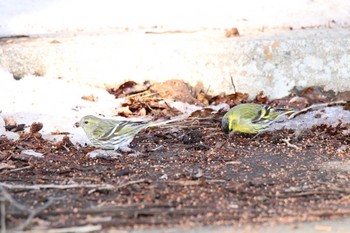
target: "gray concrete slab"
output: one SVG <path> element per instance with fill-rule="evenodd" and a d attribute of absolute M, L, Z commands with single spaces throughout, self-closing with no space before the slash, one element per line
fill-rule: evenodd
<path fill-rule="evenodd" d="M 194 86 L 199 86 L 213 94 L 225 92 L 234 92 L 230 79 L 232 75 L 237 91 L 246 92 L 253 96 L 262 90 L 271 98 L 277 98 L 287 95 L 294 86 L 303 87 L 318 85 L 336 91 L 344 91 L 350 89 L 350 30 L 337 28 L 339 29 L 277 30 L 241 35 L 240 37 L 226 38 L 224 30 L 216 30 L 188 31 L 174 33 L 166 32 L 160 34 L 148 33 L 144 31 L 131 31 L 106 32 L 71 35 L 59 35 L 55 34 L 50 36 L 13 39 L 5 39 L 1 41 L 0 52 L 0 68 L 10 71 L 17 79 L 28 75 L 49 76 L 73 81 L 86 83 L 100 87 L 129 80 L 140 82 L 147 80 L 154 81 L 163 81 L 171 79 L 182 79 Z"/>

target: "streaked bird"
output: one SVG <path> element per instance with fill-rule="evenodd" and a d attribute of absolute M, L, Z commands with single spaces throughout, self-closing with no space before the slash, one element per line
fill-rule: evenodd
<path fill-rule="evenodd" d="M 122 121 L 110 119 L 105 119 L 90 115 L 86 115 L 79 122 L 75 123 L 75 126 L 83 128 L 86 134 L 92 145 L 98 148 L 105 149 L 121 150 L 125 152 L 130 151 L 129 145 L 137 134 L 142 130 L 146 128 L 156 126 L 163 125 L 176 120 L 153 121 L 149 122 L 144 122 Z"/>
<path fill-rule="evenodd" d="M 226 133 L 233 133 L 238 132 L 252 134 L 256 134 L 265 131 L 270 124 L 280 116 L 294 112 L 294 110 L 288 109 L 274 108 L 269 106 L 251 103 L 247 103 L 238 105 L 230 109 L 224 116 L 222 120 L 222 130 Z"/>

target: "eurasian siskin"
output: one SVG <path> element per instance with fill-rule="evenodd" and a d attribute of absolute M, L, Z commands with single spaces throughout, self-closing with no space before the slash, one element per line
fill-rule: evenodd
<path fill-rule="evenodd" d="M 267 128 L 277 117 L 294 112 L 294 110 L 287 109 L 273 108 L 269 106 L 251 103 L 247 103 L 238 105 L 230 109 L 224 116 L 222 120 L 222 129 L 225 133 L 236 132 L 255 134 L 262 132 L 267 129 Z"/>
<path fill-rule="evenodd" d="M 91 115 L 88 115 L 83 117 L 80 121 L 75 124 L 77 127 L 81 126 L 84 130 L 86 134 L 92 145 L 98 148 L 105 149 L 109 149 L 126 151 L 130 151 L 129 145 L 136 135 L 138 133 L 142 130 L 149 127 L 163 125 L 175 120 L 156 121 L 150 122 L 144 122 L 122 121 L 110 119 L 104 119 L 96 117 Z"/>

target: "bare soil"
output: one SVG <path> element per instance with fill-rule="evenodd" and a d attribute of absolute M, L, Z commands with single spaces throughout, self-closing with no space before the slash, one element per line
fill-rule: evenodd
<path fill-rule="evenodd" d="M 2 219 L 5 219 L 7 229 L 16 229 L 24 230 L 42 228 L 57 228 L 90 225 L 100 225 L 103 229 L 118 228 L 144 228 L 163 226 L 281 222 L 324 219 L 346 216 L 350 216 L 350 190 L 349 171 L 341 170 L 327 169 L 327 163 L 337 161 L 345 164 L 350 158 L 350 138 L 345 132 L 350 129 L 350 125 L 340 125 L 333 127 L 322 125 L 297 133 L 292 130 L 284 130 L 269 132 L 256 136 L 238 134 L 226 135 L 221 131 L 219 123 L 209 120 L 202 120 L 183 127 L 153 128 L 142 131 L 134 140 L 132 144 L 134 150 L 142 153 L 138 156 L 122 153 L 120 157 L 91 159 L 86 154 L 95 148 L 84 146 L 77 146 L 70 143 L 68 134 L 61 142 L 54 143 L 44 140 L 37 134 L 24 134 L 18 142 L 11 141 L 6 138 L 0 138 L 0 156 L 2 167 L 0 171 Z M 31 149 L 44 154 L 42 158 L 21 154 L 21 150 Z"/>

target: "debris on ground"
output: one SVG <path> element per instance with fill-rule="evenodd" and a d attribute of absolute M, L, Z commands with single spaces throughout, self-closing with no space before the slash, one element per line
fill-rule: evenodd
<path fill-rule="evenodd" d="M 188 118 L 180 122 L 175 122 L 161 128 L 157 127 L 142 130 L 131 143 L 134 153 L 104 151 L 107 156 L 92 156 L 97 149 L 76 139 L 76 132 L 71 128 L 48 128 L 50 122 L 35 118 L 30 121 L 6 113 L 1 123 L 0 152 L 0 195 L 1 217 L 8 230 L 67 229 L 74 232 L 75 227 L 90 226 L 90 230 L 100 231 L 114 228 L 123 229 L 163 226 L 251 223 L 255 224 L 312 220 L 350 216 L 349 186 L 350 128 L 348 105 L 347 93 L 330 94 L 324 93 L 321 88 L 310 88 L 304 91 L 300 90 L 284 98 L 271 101 L 263 91 L 253 98 L 244 93 L 222 94 L 213 97 L 204 90 L 196 90 L 178 81 L 171 81 L 157 89 L 150 83 L 140 84 L 132 82 L 110 89 L 113 99 L 87 91 L 85 95 L 77 94 L 80 100 L 87 102 L 70 109 L 81 114 L 89 110 L 87 103 L 94 106 L 95 115 L 107 112 L 99 112 L 106 100 L 115 105 L 113 115 L 128 117 L 144 117 L 161 118 L 186 114 Z M 247 102 L 252 102 L 274 106 L 293 108 L 298 110 L 309 108 L 292 119 L 274 123 L 270 131 L 257 135 L 232 134 L 228 136 L 222 132 L 220 119 L 230 107 Z M 172 99 L 189 101 L 169 101 L 166 95 L 162 96 L 158 90 L 168 90 Z M 326 107 L 331 102 L 344 103 L 340 106 Z M 18 141 L 7 137 L 7 133 L 16 134 Z M 64 122 L 72 127 L 76 120 Z M 178 95 L 179 89 L 184 90 L 185 95 Z M 57 137 L 50 141 L 47 134 Z M 322 108 L 312 109 L 319 104 L 323 104 Z M 21 130 L 16 129 L 21 125 Z"/>
<path fill-rule="evenodd" d="M 0 178 L 0 187 L 8 229 L 64 228 L 85 225 L 93 225 L 105 229 L 112 227 L 123 228 L 184 225 L 184 224 L 197 225 L 220 223 L 243 223 L 288 222 L 298 220 L 311 220 L 350 216 L 350 202 L 347 197 L 349 182 L 347 178 L 350 170 L 341 168 L 341 164 L 349 160 L 349 152 L 350 138 L 342 133 L 349 130 L 350 124 L 334 127 L 322 125 L 296 133 L 292 130 L 281 130 L 265 133 L 255 137 L 240 134 L 227 136 L 220 130 L 220 123 L 206 119 L 186 123 L 180 127 L 158 128 L 146 129 L 136 137 L 132 144 L 134 150 L 141 153 L 137 156 L 122 153 L 118 156 L 91 158 L 87 154 L 94 149 L 90 147 L 77 147 L 70 142 L 68 135 L 62 141 L 55 143 L 33 136 L 23 137 L 16 141 L 0 138 L 1 163 Z M 339 169 L 325 169 L 325 164 L 339 162 Z"/>

